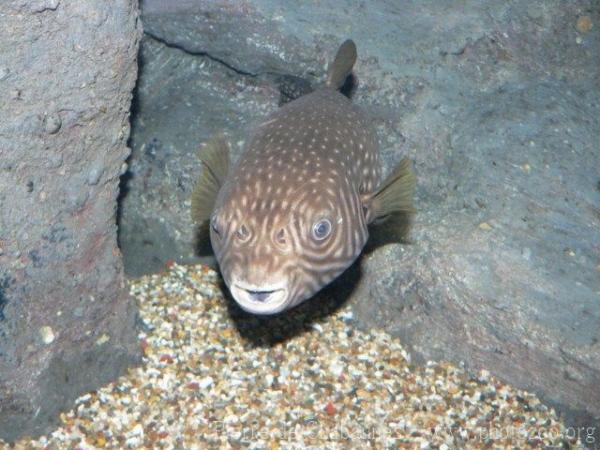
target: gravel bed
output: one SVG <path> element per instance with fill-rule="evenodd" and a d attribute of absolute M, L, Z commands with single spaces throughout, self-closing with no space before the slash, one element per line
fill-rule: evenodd
<path fill-rule="evenodd" d="M 326 299 L 318 306 L 307 304 L 282 316 L 265 319 L 246 315 L 223 296 L 218 273 L 204 266 L 183 266 L 172 264 L 166 273 L 144 277 L 131 283 L 131 292 L 139 301 L 141 321 L 140 344 L 145 358 L 142 366 L 133 369 L 114 383 L 81 397 L 72 411 L 62 414 L 60 427 L 50 434 L 32 441 L 22 440 L 15 445 L 16 449 L 167 448 L 195 449 L 218 448 L 288 449 L 406 448 L 437 449 L 464 448 L 542 448 L 550 445 L 562 448 L 577 446 L 556 414 L 533 395 L 505 385 L 484 370 L 475 377 L 453 364 L 428 362 L 424 367 L 411 365 L 409 356 L 398 340 L 382 332 L 357 330 L 351 310 Z"/>

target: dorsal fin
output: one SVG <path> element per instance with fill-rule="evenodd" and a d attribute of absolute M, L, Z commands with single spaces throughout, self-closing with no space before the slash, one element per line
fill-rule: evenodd
<path fill-rule="evenodd" d="M 215 201 L 218 193 L 226 177 L 229 167 L 229 144 L 223 134 L 216 134 L 201 150 L 199 156 L 203 165 L 203 169 L 191 197 L 191 213 L 193 222 L 200 224 L 208 220 L 214 208 Z"/>
<path fill-rule="evenodd" d="M 326 86 L 336 90 L 342 87 L 346 79 L 351 72 L 357 58 L 357 51 L 355 43 L 350 38 L 341 44 L 334 60 L 328 69 Z"/>

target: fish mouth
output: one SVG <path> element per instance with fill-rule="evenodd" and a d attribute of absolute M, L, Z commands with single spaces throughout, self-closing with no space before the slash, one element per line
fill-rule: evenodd
<path fill-rule="evenodd" d="M 287 289 L 280 287 L 269 287 L 247 286 L 235 282 L 230 289 L 232 295 L 241 308 L 248 312 L 255 314 L 274 314 L 285 309 L 287 298 Z"/>

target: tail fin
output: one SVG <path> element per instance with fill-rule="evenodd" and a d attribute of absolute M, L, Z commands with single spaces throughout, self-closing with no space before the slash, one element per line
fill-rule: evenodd
<path fill-rule="evenodd" d="M 340 46 L 333 62 L 329 67 L 327 77 L 326 86 L 336 90 L 342 87 L 346 79 L 351 72 L 357 58 L 357 51 L 355 43 L 349 39 L 344 42 Z"/>

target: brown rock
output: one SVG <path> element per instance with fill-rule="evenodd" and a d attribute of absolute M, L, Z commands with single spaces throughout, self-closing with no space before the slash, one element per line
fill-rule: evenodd
<path fill-rule="evenodd" d="M 69 407 L 77 396 L 113 379 L 135 360 L 138 352 L 134 326 L 135 308 L 126 291 L 119 251 L 116 245 L 116 201 L 122 164 L 129 153 L 126 144 L 129 133 L 128 112 L 137 71 L 136 58 L 140 33 L 137 5 L 133 0 L 82 2 L 75 0 L 24 2 L 20 0 L 9 0 L 2 5 L 3 22 L 0 31 L 1 92 L 19 92 L 0 101 L 0 335 L 0 437 L 10 441 L 26 433 L 34 436 L 48 429 L 63 408 Z"/>

